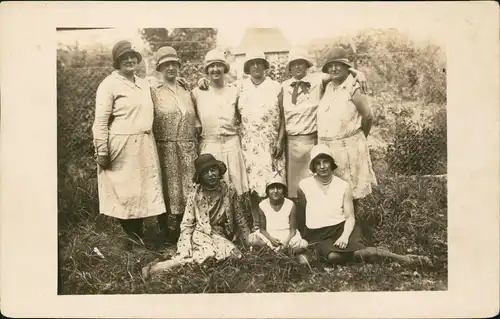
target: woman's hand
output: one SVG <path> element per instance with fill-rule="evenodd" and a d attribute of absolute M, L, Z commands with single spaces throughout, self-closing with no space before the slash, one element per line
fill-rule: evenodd
<path fill-rule="evenodd" d="M 368 95 L 368 86 L 365 74 L 361 71 L 357 71 L 356 76 L 356 81 L 360 84 L 361 92 L 366 95 L 367 93 Z"/>
<path fill-rule="evenodd" d="M 191 258 L 192 256 L 192 247 L 186 247 L 186 249 L 181 251 L 179 254 L 179 255 L 182 259 L 187 258 Z"/>
<path fill-rule="evenodd" d="M 189 91 L 190 89 L 188 81 L 185 78 L 179 77 L 177 79 L 178 86 L 179 85 L 185 89 L 185 90 Z"/>
<path fill-rule="evenodd" d="M 345 249 L 347 247 L 348 243 L 348 238 L 344 237 L 346 236 L 342 236 L 337 239 L 337 240 L 334 244 L 334 246 L 336 246 L 341 249 Z"/>
<path fill-rule="evenodd" d="M 100 167 L 104 170 L 108 169 L 110 166 L 110 160 L 109 155 L 97 155 L 96 161 Z"/>
<path fill-rule="evenodd" d="M 209 80 L 205 78 L 201 78 L 198 82 L 198 87 L 199 89 L 204 91 L 209 89 L 208 88 L 210 83 L 210 81 Z"/>
<path fill-rule="evenodd" d="M 280 241 L 277 239 L 271 236 L 270 237 L 269 239 L 272 245 L 278 247 L 282 245 L 281 241 Z"/>

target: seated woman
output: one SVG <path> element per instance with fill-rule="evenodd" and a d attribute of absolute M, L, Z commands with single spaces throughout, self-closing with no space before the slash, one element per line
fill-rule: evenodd
<path fill-rule="evenodd" d="M 431 264 L 430 258 L 417 255 L 399 255 L 391 252 L 384 248 L 365 247 L 362 242 L 361 231 L 355 220 L 352 193 L 349 183 L 338 177 L 334 176 L 334 171 L 337 167 L 329 147 L 322 144 L 313 147 L 311 151 L 310 169 L 314 174 L 304 179 L 299 183 L 298 196 L 298 211 L 305 219 L 304 224 L 299 226 L 304 228 L 304 237 L 314 248 L 318 257 L 331 263 L 340 263 L 352 259 L 373 261 L 374 257 L 391 258 L 406 265 L 413 264 Z"/>
<path fill-rule="evenodd" d="M 267 198 L 260 202 L 259 207 L 259 223 L 260 229 L 250 235 L 249 240 L 250 245 L 255 246 L 267 246 L 276 251 L 286 247 L 291 248 L 293 253 L 298 253 L 307 247 L 307 243 L 296 229 L 296 211 L 295 204 L 289 199 L 285 197 L 287 193 L 287 187 L 280 176 L 278 175 L 267 182 L 265 191 Z"/>
<path fill-rule="evenodd" d="M 189 263 L 195 262 L 200 264 L 210 257 L 218 260 L 222 260 L 232 256 L 240 258 L 242 254 L 231 240 L 237 233 L 244 244 L 248 244 L 249 229 L 238 200 L 236 190 L 232 185 L 225 182 L 222 177 L 227 170 L 226 166 L 223 162 L 216 160 L 212 154 L 202 154 L 194 162 L 196 172 L 193 180 L 196 184 L 195 188 L 188 197 L 184 214 L 180 227 L 181 231 L 177 246 L 177 254 L 172 259 L 157 263 L 150 263 L 142 269 L 143 278 L 147 278 L 152 274 Z"/>

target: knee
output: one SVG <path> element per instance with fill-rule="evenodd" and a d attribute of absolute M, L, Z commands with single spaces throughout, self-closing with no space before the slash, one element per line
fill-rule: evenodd
<path fill-rule="evenodd" d="M 253 233 L 249 235 L 248 239 L 249 245 L 257 247 L 261 247 L 265 245 L 264 241 L 257 235 L 257 234 Z"/>

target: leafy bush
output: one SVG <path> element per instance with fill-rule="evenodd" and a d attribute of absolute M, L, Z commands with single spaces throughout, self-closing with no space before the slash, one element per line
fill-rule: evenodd
<path fill-rule="evenodd" d="M 391 169 L 399 174 L 410 175 L 417 174 L 421 175 L 440 174 L 446 174 L 447 146 L 447 137 L 446 114 L 443 108 L 436 116 L 431 123 L 427 123 L 419 124 L 411 120 L 403 119 L 397 123 L 394 141 L 387 149 L 386 159 Z"/>

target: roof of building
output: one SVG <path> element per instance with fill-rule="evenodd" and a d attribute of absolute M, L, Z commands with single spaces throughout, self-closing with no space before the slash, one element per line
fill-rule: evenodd
<path fill-rule="evenodd" d="M 233 54 L 238 55 L 244 54 L 249 51 L 257 50 L 265 53 L 278 52 L 287 52 L 290 50 L 291 46 L 290 42 L 286 38 L 281 29 L 277 28 L 250 28 L 246 30 L 241 42 L 233 51 Z"/>

